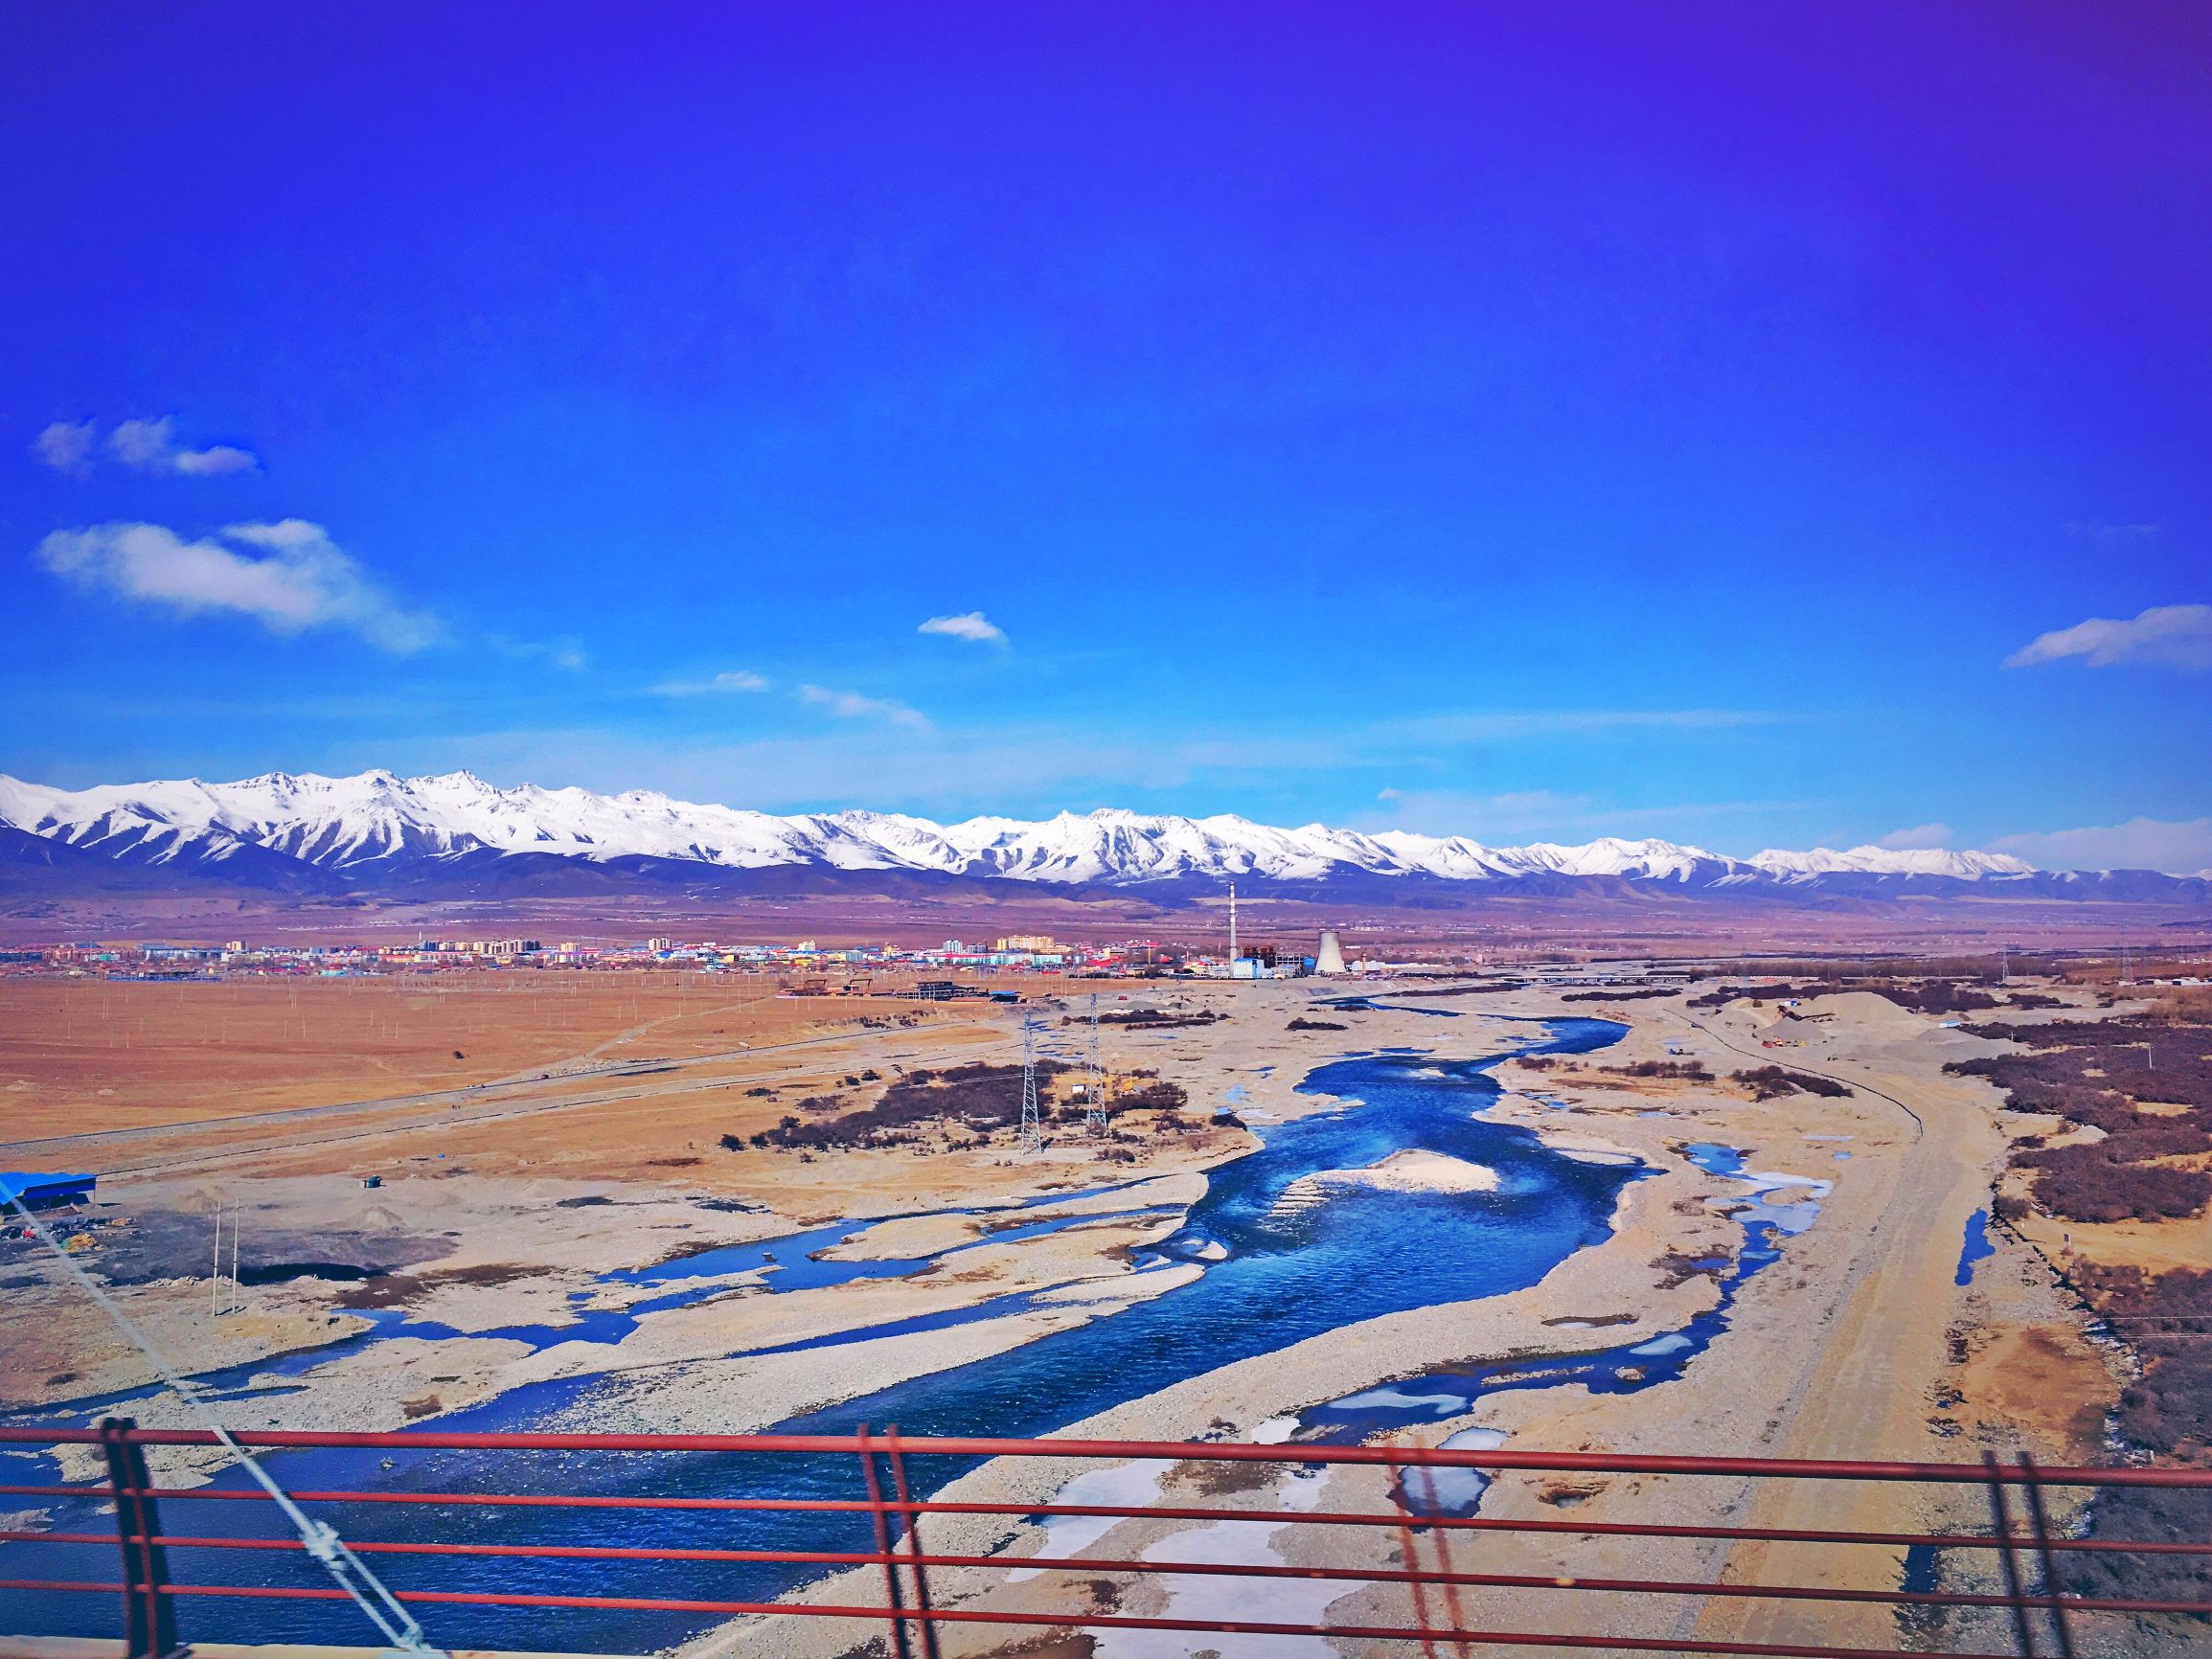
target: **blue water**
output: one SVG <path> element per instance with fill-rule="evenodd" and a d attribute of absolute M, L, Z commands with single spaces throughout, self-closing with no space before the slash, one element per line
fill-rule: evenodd
<path fill-rule="evenodd" d="M 536 1349 L 572 1341 L 617 1345 L 636 1329 L 643 1315 L 754 1289 L 773 1294 L 922 1272 L 953 1256 L 987 1244 L 1012 1243 L 1081 1226 L 1167 1214 L 1159 1206 L 1137 1210 L 1064 1215 L 988 1229 L 980 1238 L 929 1256 L 907 1259 L 824 1259 L 823 1253 L 885 1218 L 847 1220 L 793 1235 L 701 1251 L 654 1265 L 602 1275 L 603 1284 L 673 1286 L 663 1294 L 614 1307 L 591 1307 L 589 1291 L 572 1291 L 570 1316 L 559 1324 L 525 1324 L 469 1331 L 391 1308 L 353 1309 L 369 1328 L 336 1342 L 196 1375 L 192 1379 L 207 1398 L 243 1398 L 282 1391 L 249 1384 L 300 1375 L 374 1344 L 398 1338 L 518 1340 Z M 771 1353 L 967 1323 L 1017 1309 L 1017 1298 L 1006 1298 L 995 1304 L 836 1333 L 746 1352 Z M 61 1401 L 20 1416 L 16 1420 L 71 1420 L 127 1410 L 161 1391 L 143 1388 Z M 1010 1206 L 1015 1210 L 1063 1205 L 1138 1185 L 1142 1179 L 1097 1188 L 1046 1193 Z M 760 1274 L 757 1284 L 734 1285 L 726 1281 L 742 1274 Z M 1001 1213 L 996 1211 L 955 1209 L 933 1214 L 974 1215 Z"/>
<path fill-rule="evenodd" d="M 1336 1010 L 1361 1011 L 1395 1011 L 1452 1018 L 1460 1017 L 1460 1011 L 1418 1006 L 1399 1001 L 1384 1002 L 1365 993 L 1324 1000 L 1321 1006 Z M 1407 992 L 1402 995 L 1414 995 L 1419 993 Z"/>
<path fill-rule="evenodd" d="M 1159 1257 L 1204 1265 L 1202 1277 L 1155 1298 L 973 1364 L 950 1368 L 776 1426 L 786 1432 L 834 1432 L 895 1421 L 905 1433 L 1043 1434 L 1225 1364 L 1387 1312 L 1497 1294 L 1531 1285 L 1569 1254 L 1605 1238 L 1619 1192 L 1644 1170 L 1578 1162 L 1545 1148 L 1529 1130 L 1477 1119 L 1498 1089 L 1479 1061 L 1394 1053 L 1339 1061 L 1312 1072 L 1301 1092 L 1344 1098 L 1344 1107 L 1261 1128 L 1262 1148 L 1211 1172 L 1208 1190 Z M 278 1477 L 304 1489 L 544 1490 L 691 1496 L 859 1497 L 858 1463 L 851 1457 L 467 1453 L 299 1452 L 270 1459 Z M 348 1537 L 728 1548 L 867 1547 L 865 1518 L 692 1511 L 481 1511 L 323 1505 Z M 380 1556 L 376 1567 L 395 1586 L 766 1599 L 805 1578 L 805 1569 L 755 1562 L 656 1569 L 649 1564 Z M 717 1622 L 697 1614 L 435 1606 L 423 1617 L 440 1645 L 642 1651 L 669 1645 Z M 1317 1170 L 1361 1168 L 1409 1147 L 1470 1159 L 1498 1171 L 1496 1192 L 1448 1194 L 1333 1187 L 1325 1202 L 1279 1203 L 1291 1184 Z M 184 1635 L 244 1641 L 363 1640 L 360 1617 L 349 1609 L 308 1602 L 191 1602 L 183 1609 Z M 482 1409 L 439 1420 L 454 1430 L 588 1425 L 597 1378 L 526 1387 Z M 808 1255 L 848 1225 L 648 1269 L 653 1284 L 768 1265 L 794 1286 L 819 1269 L 877 1271 L 887 1263 L 813 1263 Z M 0 1596 L 0 1628 L 58 1633 L 106 1633 L 114 1613 L 104 1599 Z M 172 1571 L 198 1582 L 315 1583 L 307 1562 L 219 1551 L 175 1551 Z M 171 1502 L 171 1530 L 267 1536 L 269 1519 L 258 1505 Z M 39 1545 L 41 1573 L 106 1577 L 113 1550 Z M 1623 1028 L 1608 1021 L 1557 1021 L 1544 1051 L 1583 1053 L 1617 1040 Z M 918 1487 L 931 1491 L 969 1464 L 918 1458 L 908 1467 Z M 1485 1386 L 1537 1385 L 1534 1368 L 1489 1367 Z"/>
<path fill-rule="evenodd" d="M 1967 1221 L 1961 1254 L 1954 1278 L 1955 1284 L 1963 1286 L 1973 1284 L 1976 1262 L 1995 1255 L 1995 1247 L 1988 1240 L 1987 1230 L 1989 1212 L 1985 1209 L 1976 1209 Z"/>
<path fill-rule="evenodd" d="M 1685 1264 L 1693 1271 L 1711 1272 L 1721 1291 L 1717 1304 L 1676 1330 L 1596 1350 L 1433 1373 L 1309 1408 L 1299 1416 L 1300 1437 L 1346 1443 L 1471 1413 L 1484 1397 L 1501 1392 L 1573 1384 L 1598 1394 L 1622 1394 L 1676 1381 L 1725 1328 L 1745 1283 L 1780 1259 L 1782 1236 L 1804 1232 L 1817 1213 L 1817 1195 L 1786 1206 L 1772 1203 L 1773 1191 L 1753 1191 L 1737 1216 L 1744 1237 L 1733 1261 L 1724 1255 Z M 1433 1485 L 1419 1481 L 1402 1494 L 1409 1508 L 1425 1512 L 1472 1514 L 1488 1484 L 1479 1472 L 1448 1471 Z M 1687 1144 L 1683 1151 L 1698 1168 L 1716 1175 L 1751 1181 L 1742 1150 L 1712 1141 Z"/>

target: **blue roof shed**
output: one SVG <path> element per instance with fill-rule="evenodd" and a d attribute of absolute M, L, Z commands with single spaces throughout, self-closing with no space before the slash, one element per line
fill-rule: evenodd
<path fill-rule="evenodd" d="M 91 1173 L 0 1171 L 0 1204 L 10 1197 L 19 1198 L 26 1208 L 36 1210 L 52 1208 L 81 1201 L 89 1197 L 96 1185 L 98 1175 Z"/>

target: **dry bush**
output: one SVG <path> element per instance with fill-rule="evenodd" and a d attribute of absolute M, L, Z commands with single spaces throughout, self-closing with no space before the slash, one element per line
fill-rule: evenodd
<path fill-rule="evenodd" d="M 1748 1089 L 1754 1101 L 1762 1102 L 1798 1093 L 1829 1098 L 1842 1098 L 1854 1092 L 1846 1085 L 1828 1079 L 1788 1070 L 1778 1065 L 1767 1065 L 1735 1072 L 1730 1079 Z"/>

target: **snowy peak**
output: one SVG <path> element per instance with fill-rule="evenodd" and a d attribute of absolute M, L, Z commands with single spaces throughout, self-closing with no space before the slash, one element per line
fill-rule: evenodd
<path fill-rule="evenodd" d="M 1796 880 L 1841 873 L 1886 875 L 1936 876 L 1966 880 L 2033 875 L 2037 867 L 2014 856 L 1979 852 L 1954 852 L 1937 849 L 1899 850 L 1865 845 L 1842 852 L 1820 847 L 1808 852 L 1764 851 L 1745 862 L 1778 879 Z"/>
<path fill-rule="evenodd" d="M 1603 838 L 1585 844 L 1494 848 L 1465 837 L 1265 826 L 1232 814 L 1194 818 L 1107 808 L 1035 821 L 982 816 L 950 825 L 867 810 L 780 816 L 635 790 L 608 796 L 579 788 L 498 787 L 466 771 L 408 779 L 378 769 L 348 777 L 273 773 L 223 784 L 185 779 L 62 791 L 0 775 L 0 825 L 123 861 L 179 867 L 295 869 L 353 883 L 443 865 L 475 868 L 539 854 L 595 864 L 642 859 L 750 871 L 792 867 L 1129 887 L 1231 881 L 1322 882 L 1376 877 L 1463 883 L 1624 883 L 1726 891 L 1799 888 L 1871 891 L 1913 880 L 1979 883 L 2052 882 L 2020 859 L 1988 852 L 1878 849 L 1767 851 L 1744 860 L 1663 840 Z"/>

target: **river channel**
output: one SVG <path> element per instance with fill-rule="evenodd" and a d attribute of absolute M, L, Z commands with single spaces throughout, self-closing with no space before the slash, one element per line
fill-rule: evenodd
<path fill-rule="evenodd" d="M 1203 1275 L 1160 1295 L 972 1364 L 934 1373 L 776 1426 L 781 1432 L 816 1433 L 895 1421 L 905 1434 L 1046 1435 L 1213 1369 L 1390 1312 L 1506 1293 L 1534 1284 L 1570 1254 L 1607 1238 L 1620 1191 L 1643 1170 L 1579 1160 L 1549 1149 L 1528 1129 L 1482 1119 L 1499 1088 L 1487 1070 L 1511 1052 L 1584 1053 L 1616 1041 L 1625 1028 L 1603 1020 L 1547 1021 L 1540 1040 L 1468 1059 L 1395 1050 L 1323 1064 L 1299 1088 L 1337 1103 L 1287 1123 L 1252 1125 L 1262 1148 L 1210 1171 L 1208 1188 L 1153 1262 L 1197 1261 Z M 856 1460 L 777 1456 L 314 1452 L 275 1453 L 267 1464 L 280 1480 L 299 1489 L 557 1491 L 655 1496 L 859 1497 Z M 472 1510 L 413 1505 L 315 1505 L 351 1539 L 418 1537 L 474 1543 L 628 1545 L 709 1549 L 868 1548 L 865 1517 L 688 1511 Z M 377 1556 L 376 1568 L 396 1588 L 765 1600 L 792 1587 L 808 1570 L 777 1563 L 713 1563 L 691 1568 L 540 1558 Z M 629 1610 L 524 1610 L 445 1604 L 420 1609 L 431 1640 L 442 1647 L 644 1652 L 677 1642 L 717 1622 L 712 1614 Z M 179 1614 L 185 1639 L 354 1643 L 374 1639 L 358 1614 L 342 1602 L 191 1600 Z M 1308 1174 L 1365 1168 L 1408 1148 L 1446 1154 L 1496 1171 L 1494 1191 L 1439 1193 L 1335 1183 L 1288 1191 Z M 588 1425 L 594 1377 L 530 1386 L 430 1426 L 467 1431 Z M 300 1557 L 196 1548 L 172 1552 L 172 1577 L 202 1583 L 318 1586 L 326 1582 Z M 115 1619 L 108 1600 L 0 1592 L 0 1629 L 28 1633 L 109 1634 Z M 265 1504 L 172 1500 L 165 1516 L 171 1534 L 274 1536 Z M 0 1564 L 37 1554 L 39 1577 L 112 1578 L 114 1546 L 0 1545 Z M 742 1248 L 796 1265 L 828 1239 L 807 1235 Z M 943 1458 L 909 1463 L 922 1489 L 932 1490 L 971 1464 Z M 100 1516 L 57 1509 L 56 1528 L 101 1530 Z M 213 1483 L 218 1490 L 245 1485 L 234 1472 Z"/>

